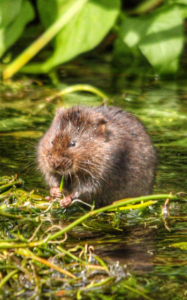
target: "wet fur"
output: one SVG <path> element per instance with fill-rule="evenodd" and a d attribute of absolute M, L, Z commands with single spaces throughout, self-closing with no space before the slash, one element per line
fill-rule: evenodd
<path fill-rule="evenodd" d="M 104 206 L 112 203 L 113 201 L 124 198 L 141 196 L 151 194 L 157 160 L 156 152 L 149 137 L 140 121 L 131 114 L 115 107 L 109 107 L 105 106 L 97 107 L 86 107 L 78 106 L 66 110 L 62 108 L 57 111 L 51 126 L 44 136 L 40 141 L 38 145 L 38 161 L 40 170 L 45 176 L 45 180 L 51 188 L 60 186 L 62 175 L 65 175 L 64 188 L 64 192 L 66 196 L 71 195 L 89 203 L 95 202 L 97 207 Z M 71 146 L 71 142 L 75 142 L 75 146 Z"/>

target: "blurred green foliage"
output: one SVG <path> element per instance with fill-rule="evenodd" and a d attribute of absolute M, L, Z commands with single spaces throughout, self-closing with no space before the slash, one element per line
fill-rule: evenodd
<path fill-rule="evenodd" d="M 0 0 L 0 58 L 10 46 L 12 46 L 21 35 L 24 29 L 25 25 L 29 22 L 34 19 L 34 10 L 31 3 L 27 0 L 21 1 L 23 0 L 9 0 L 3 1 L 5 0 Z"/>
<path fill-rule="evenodd" d="M 171 74 L 175 74 L 179 66 L 179 60 L 183 50 L 184 44 L 184 20 L 187 15 L 187 0 L 143 0 L 136 4 L 130 9 L 125 5 L 125 1 L 115 0 L 73 0 L 69 1 L 61 0 L 48 0 L 46 5 L 46 0 L 36 0 L 36 2 L 29 0 L 0 0 L 0 57 L 6 58 L 7 51 L 21 36 L 24 29 L 27 34 L 28 27 L 24 28 L 31 19 L 35 21 L 31 24 L 35 30 L 35 35 L 40 36 L 41 25 L 38 28 L 38 22 L 44 27 L 44 33 L 34 44 L 24 51 L 14 63 L 10 62 L 9 66 L 4 72 L 4 78 L 10 77 L 20 69 L 42 49 L 49 41 L 53 47 L 49 49 L 48 56 L 43 62 L 28 66 L 24 70 L 29 73 L 47 73 L 53 68 L 74 58 L 78 55 L 91 50 L 101 43 L 107 35 L 112 30 L 116 37 L 112 39 L 114 54 L 114 58 L 120 62 L 122 68 L 126 68 L 130 64 L 141 62 L 151 65 L 156 73 L 166 75 Z"/>

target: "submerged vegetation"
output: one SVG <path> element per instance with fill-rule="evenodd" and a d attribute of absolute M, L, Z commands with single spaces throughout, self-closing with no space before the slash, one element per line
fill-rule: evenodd
<path fill-rule="evenodd" d="M 4 79 L 10 78 L 18 71 L 37 74 L 48 73 L 55 67 L 71 60 L 81 54 L 92 50 L 103 42 L 104 38 L 108 35 L 108 43 L 106 39 L 106 45 L 112 45 L 113 49 L 113 62 L 128 72 L 139 66 L 142 70 L 146 67 L 151 70 L 150 65 L 153 67 L 155 73 L 164 75 L 173 74 L 177 72 L 181 55 L 184 47 L 185 39 L 183 23 L 187 15 L 187 2 L 184 0 L 150 0 L 138 1 L 130 6 L 129 1 L 111 0 L 73 0 L 69 1 L 63 0 L 48 0 L 47 6 L 45 0 L 8 0 L 4 1 L 0 1 L 0 56 L 5 64 L 3 73 Z M 33 42 L 25 50 L 22 46 L 22 52 L 17 58 L 11 48 L 16 42 L 20 44 L 27 34 L 31 35 Z M 51 43 L 47 50 L 41 53 L 39 57 L 40 62 L 36 61 L 26 65 L 36 54 L 46 46 L 49 42 Z M 33 21 L 27 28 L 26 25 L 31 21 Z"/>
<path fill-rule="evenodd" d="M 77 206 L 75 202 L 69 209 L 63 209 L 57 201 L 47 202 L 42 196 L 36 195 L 34 191 L 28 192 L 24 190 L 24 182 L 14 176 L 10 177 L 0 177 L 0 274 L 1 278 L 0 285 L 0 299 L 8 298 L 15 299 L 18 295 L 20 299 L 60 299 L 84 299 L 85 295 L 90 299 L 94 300 L 99 288 L 103 293 L 96 299 L 108 299 L 112 299 L 116 288 L 120 286 L 122 292 L 118 291 L 118 295 L 122 294 L 134 299 L 156 299 L 151 281 L 143 280 L 129 271 L 126 265 L 122 265 L 117 262 L 112 264 L 104 260 L 96 254 L 93 246 L 94 234 L 110 233 L 120 234 L 131 225 L 131 213 L 138 217 L 138 223 L 146 222 L 148 226 L 155 221 L 153 215 L 148 217 L 152 208 L 158 201 L 168 199 L 163 209 L 160 213 L 160 219 L 169 217 L 168 203 L 169 199 L 175 201 L 180 199 L 176 196 L 168 195 L 155 195 L 118 201 L 109 206 L 95 210 L 86 211 L 84 206 Z M 80 236 L 89 236 L 92 229 L 92 241 L 76 243 L 77 229 Z M 182 245 L 173 244 L 173 247 L 182 247 Z M 155 220 L 159 217 L 155 215 Z M 111 296 L 107 295 L 110 291 Z"/>

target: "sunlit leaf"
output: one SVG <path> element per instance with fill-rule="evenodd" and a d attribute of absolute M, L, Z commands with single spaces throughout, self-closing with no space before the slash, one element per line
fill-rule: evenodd
<path fill-rule="evenodd" d="M 79 14 L 73 17 L 69 23 L 57 34 L 54 44 L 55 48 L 54 52 L 50 59 L 45 63 L 43 67 L 46 71 L 53 67 L 61 63 L 63 63 L 71 59 L 79 54 L 90 50 L 97 46 L 106 35 L 114 24 L 118 15 L 120 6 L 120 0 L 89 0 L 83 7 Z M 53 4 L 54 9 L 51 11 L 51 5 L 46 5 L 46 1 L 42 0 L 38 0 L 38 6 L 41 17 L 45 26 L 49 26 L 49 21 L 53 22 L 55 18 L 58 18 L 60 14 L 62 14 L 66 7 L 64 4 L 64 1 L 56 0 Z"/>
<path fill-rule="evenodd" d="M 136 51 L 136 56 L 138 53 L 138 48 L 149 62 L 159 74 L 171 74 L 176 72 L 178 68 L 179 57 L 182 51 L 184 41 L 183 26 L 183 19 L 181 11 L 178 6 L 168 6 L 166 7 L 162 7 L 159 9 L 148 15 L 143 16 L 134 18 L 130 17 L 125 18 L 120 29 L 120 36 L 124 43 L 134 52 Z"/>
<path fill-rule="evenodd" d="M 183 46 L 184 41 L 183 28 L 183 21 L 180 10 L 176 7 L 173 7 L 173 9 L 169 8 L 164 10 L 163 9 L 157 13 L 153 19 L 153 21 L 148 30 L 145 37 L 142 40 L 139 46 L 142 52 L 158 72 L 164 74 L 175 73 L 178 68 L 179 57 L 181 53 Z"/>

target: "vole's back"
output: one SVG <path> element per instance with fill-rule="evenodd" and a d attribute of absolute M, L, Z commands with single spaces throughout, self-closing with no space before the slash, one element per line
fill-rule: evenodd
<path fill-rule="evenodd" d="M 108 163 L 110 172 L 111 172 L 109 182 L 104 187 L 104 195 L 100 190 L 102 199 L 97 201 L 102 202 L 102 206 L 111 203 L 111 197 L 112 201 L 123 198 L 136 197 L 150 194 L 152 190 L 157 162 L 157 154 L 149 136 L 145 131 L 144 127 L 138 119 L 130 113 L 115 107 L 102 106 L 94 108 L 95 111 L 100 113 L 108 120 L 107 125 L 108 131 L 112 133 L 109 137 L 110 151 L 111 155 Z M 97 195 L 99 199 L 100 195 Z"/>

